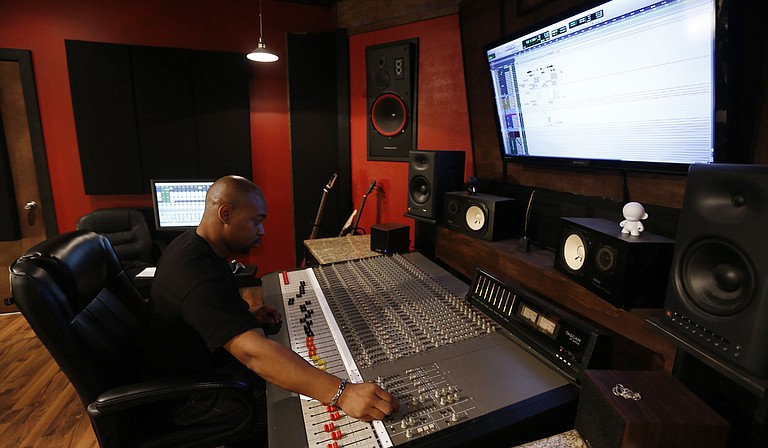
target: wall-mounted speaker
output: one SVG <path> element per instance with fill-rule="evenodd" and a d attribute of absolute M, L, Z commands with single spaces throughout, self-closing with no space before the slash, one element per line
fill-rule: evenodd
<path fill-rule="evenodd" d="M 443 203 L 443 197 L 446 192 L 462 190 L 464 182 L 464 175 L 465 153 L 461 151 L 441 151 L 419 150 L 420 151 L 409 151 L 408 202 L 407 214 L 416 218 L 424 218 L 428 220 L 440 220 Z"/>
<path fill-rule="evenodd" d="M 564 226 L 560 242 L 555 253 L 555 268 L 616 307 L 627 309 L 636 308 L 662 308 L 675 241 L 646 231 L 639 236 L 622 235 L 619 223 L 597 218 L 562 218 Z"/>
<path fill-rule="evenodd" d="M 407 161 L 409 151 L 416 149 L 417 88 L 418 82 L 418 38 L 366 47 L 367 96 L 368 118 L 368 160 L 386 160 Z"/>
<path fill-rule="evenodd" d="M 661 322 L 674 333 L 709 353 L 763 378 L 768 378 L 768 256 L 768 239 L 765 228 L 768 217 L 768 166 L 715 164 L 711 165 L 692 165 L 689 171 L 678 230 L 677 239 L 665 304 L 666 312 Z"/>
<path fill-rule="evenodd" d="M 515 200 L 503 197 L 478 193 L 472 194 L 465 191 L 458 191 L 445 193 L 442 222 L 444 226 L 450 229 L 485 240 L 494 241 L 511 237 L 513 233 L 513 226 L 515 211 Z"/>

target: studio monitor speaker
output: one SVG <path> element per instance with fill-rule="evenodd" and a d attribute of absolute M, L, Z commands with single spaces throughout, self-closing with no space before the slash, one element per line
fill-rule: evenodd
<path fill-rule="evenodd" d="M 440 219 L 445 192 L 463 190 L 465 155 L 464 151 L 440 151 L 421 150 L 409 152 L 408 205 L 407 214 L 413 217 L 434 220 Z"/>
<path fill-rule="evenodd" d="M 485 240 L 494 241 L 504 239 L 512 236 L 512 227 L 514 220 L 514 199 L 491 195 L 477 193 L 471 194 L 465 191 L 446 192 L 443 210 L 443 225 L 450 229 Z"/>
<path fill-rule="evenodd" d="M 768 166 L 715 164 L 711 165 L 692 165 L 688 175 L 665 305 L 666 311 L 662 320 L 663 325 L 677 335 L 705 351 L 763 378 L 768 378 L 768 250 L 768 237 L 765 232 L 768 221 Z"/>
<path fill-rule="evenodd" d="M 407 161 L 409 151 L 414 150 L 416 142 L 417 93 L 418 77 L 418 38 L 366 47 L 366 57 L 368 126 L 368 160 L 392 160 Z"/>
<path fill-rule="evenodd" d="M 613 305 L 624 309 L 639 308 L 661 308 L 664 303 L 664 298 L 675 241 L 646 231 L 639 236 L 632 236 L 621 233 L 620 223 L 598 218 L 562 218 L 564 223 L 562 237 L 555 253 L 555 268 Z"/>

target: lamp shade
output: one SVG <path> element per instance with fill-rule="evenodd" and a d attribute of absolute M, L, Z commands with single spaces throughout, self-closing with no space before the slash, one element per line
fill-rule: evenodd
<path fill-rule="evenodd" d="M 263 42 L 259 42 L 258 46 L 247 55 L 247 59 L 258 62 L 272 62 L 276 61 L 280 58 L 268 50 Z"/>

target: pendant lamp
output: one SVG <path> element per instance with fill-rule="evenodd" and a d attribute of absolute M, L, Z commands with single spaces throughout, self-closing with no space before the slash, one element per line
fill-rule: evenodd
<path fill-rule="evenodd" d="M 259 29 L 260 33 L 259 40 L 257 47 L 248 54 L 247 57 L 250 60 L 257 62 L 272 62 L 276 61 L 280 58 L 268 50 L 267 49 L 263 41 L 262 7 L 261 0 L 259 0 Z"/>

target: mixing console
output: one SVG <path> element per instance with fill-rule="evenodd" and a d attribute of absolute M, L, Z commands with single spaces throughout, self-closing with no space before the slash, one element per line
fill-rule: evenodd
<path fill-rule="evenodd" d="M 363 423 L 347 416 L 340 410 L 268 385 L 268 405 L 270 428 L 270 446 L 282 446 L 386 448 L 393 446 L 450 446 L 490 434 L 541 413 L 572 405 L 579 392 L 575 385 L 549 363 L 529 352 L 530 347 L 521 343 L 507 329 L 507 323 L 481 311 L 463 298 L 468 287 L 418 254 L 378 257 L 268 275 L 263 278 L 265 300 L 283 309 L 286 323 L 276 337 L 318 368 L 353 382 L 374 381 L 394 395 L 400 403 L 399 411 L 382 422 Z"/>

